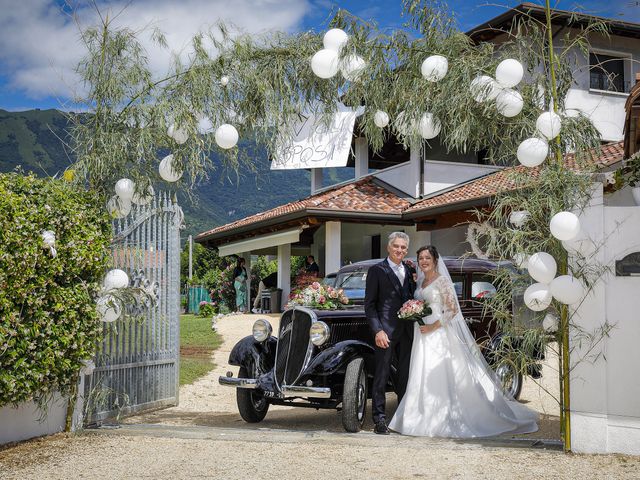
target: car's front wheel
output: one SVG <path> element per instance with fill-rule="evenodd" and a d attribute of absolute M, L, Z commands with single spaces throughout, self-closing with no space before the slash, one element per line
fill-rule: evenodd
<path fill-rule="evenodd" d="M 262 395 L 250 389 L 237 388 L 236 392 L 237 396 L 237 405 L 241 416 L 247 423 L 257 423 L 263 420 L 268 412 L 269 406 L 268 400 Z M 241 378 L 253 378 L 245 367 L 240 367 L 238 377 Z"/>
<path fill-rule="evenodd" d="M 366 370 L 363 358 L 355 358 L 349 362 L 346 370 L 343 389 L 343 399 L 342 420 L 343 426 L 347 432 L 357 432 L 361 430 L 365 418 L 367 398 L 367 377 Z"/>

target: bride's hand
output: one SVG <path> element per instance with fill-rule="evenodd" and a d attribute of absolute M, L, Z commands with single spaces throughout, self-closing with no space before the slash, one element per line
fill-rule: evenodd
<path fill-rule="evenodd" d="M 436 330 L 440 327 L 440 323 L 439 321 L 435 322 L 436 323 L 421 326 L 419 327 L 422 334 L 427 334 L 431 333 Z"/>

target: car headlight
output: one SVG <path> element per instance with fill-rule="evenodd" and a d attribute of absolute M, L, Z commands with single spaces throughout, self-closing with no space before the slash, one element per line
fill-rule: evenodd
<path fill-rule="evenodd" d="M 330 331 L 329 326 L 325 323 L 321 321 L 313 322 L 309 332 L 311 342 L 315 345 L 319 346 L 325 343 L 329 338 Z"/>
<path fill-rule="evenodd" d="M 254 338 L 257 342 L 262 342 L 268 339 L 271 335 L 272 331 L 272 327 L 270 323 L 265 319 L 259 319 L 254 322 L 252 330 L 252 334 Z"/>

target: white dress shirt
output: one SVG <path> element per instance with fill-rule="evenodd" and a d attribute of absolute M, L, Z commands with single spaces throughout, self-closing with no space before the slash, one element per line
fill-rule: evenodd
<path fill-rule="evenodd" d="M 405 275 L 405 268 L 403 264 L 402 263 L 398 264 L 396 264 L 388 257 L 387 256 L 387 261 L 389 265 L 396 275 L 399 280 L 401 285 L 405 284 L 404 283 Z"/>

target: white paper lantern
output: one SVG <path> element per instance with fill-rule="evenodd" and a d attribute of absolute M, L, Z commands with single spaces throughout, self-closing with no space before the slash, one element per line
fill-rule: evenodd
<path fill-rule="evenodd" d="M 210 133 L 214 131 L 213 123 L 209 117 L 203 117 L 199 119 L 197 126 L 197 130 L 199 134 L 204 135 Z"/>
<path fill-rule="evenodd" d="M 358 55 L 352 54 L 344 59 L 340 69 L 345 79 L 351 82 L 355 82 L 361 74 L 362 74 L 366 67 L 366 63 L 364 59 Z"/>
<path fill-rule="evenodd" d="M 545 252 L 539 252 L 534 254 L 529 258 L 527 267 L 530 276 L 539 283 L 549 284 L 554 278 L 557 271 L 557 265 L 555 259 L 549 254 Z"/>
<path fill-rule="evenodd" d="M 541 311 L 547 309 L 551 303 L 552 297 L 549 286 L 542 283 L 534 283 L 525 290 L 524 295 L 524 301 L 526 306 L 533 311 Z"/>
<path fill-rule="evenodd" d="M 500 92 L 500 89 L 496 81 L 492 78 L 485 75 L 476 77 L 471 83 L 470 90 L 475 100 L 480 103 L 495 99 Z"/>
<path fill-rule="evenodd" d="M 519 92 L 511 89 L 504 89 L 496 96 L 496 107 L 499 113 L 508 118 L 517 116 L 522 111 L 524 103 L 523 98 Z"/>
<path fill-rule="evenodd" d="M 530 215 L 530 214 L 526 209 L 521 211 L 512 211 L 509 217 L 509 222 L 518 228 L 522 227 L 527 221 Z"/>
<path fill-rule="evenodd" d="M 557 277 L 551 282 L 550 287 L 551 292 L 554 298 L 560 302 L 569 305 L 573 305 L 579 302 L 583 298 L 585 291 L 581 281 L 570 275 L 562 275 Z"/>
<path fill-rule="evenodd" d="M 327 31 L 323 38 L 323 44 L 324 48 L 338 52 L 341 50 L 348 41 L 349 38 L 347 33 L 340 29 L 336 28 Z"/>
<path fill-rule="evenodd" d="M 100 318 L 103 322 L 109 323 L 113 322 L 119 318 L 122 310 L 120 305 L 118 301 L 111 295 L 106 295 L 97 299 L 97 311 Z"/>
<path fill-rule="evenodd" d="M 326 79 L 331 78 L 337 74 L 339 65 L 338 54 L 335 50 L 327 49 L 323 49 L 314 54 L 311 60 L 311 68 L 315 75 L 321 78 Z"/>
<path fill-rule="evenodd" d="M 528 262 L 529 258 L 529 255 L 519 252 L 521 253 L 516 253 L 513 258 L 513 261 L 516 266 L 520 269 L 528 268 L 527 267 Z"/>
<path fill-rule="evenodd" d="M 129 278 L 126 272 L 120 269 L 111 269 L 106 275 L 103 281 L 103 285 L 106 292 L 114 289 L 118 289 L 125 288 L 129 285 Z"/>
<path fill-rule="evenodd" d="M 217 128 L 215 135 L 215 140 L 217 144 L 220 148 L 226 149 L 230 149 L 234 147 L 238 142 L 239 136 L 238 132 L 234 126 L 229 124 L 224 124 Z"/>
<path fill-rule="evenodd" d="M 386 112 L 379 110 L 377 110 L 374 115 L 374 123 L 377 127 L 382 128 L 386 127 L 389 123 L 389 116 Z"/>
<path fill-rule="evenodd" d="M 124 178 L 117 181 L 115 185 L 115 192 L 121 199 L 125 201 L 129 201 L 132 199 L 135 189 L 135 184 L 131 179 Z"/>
<path fill-rule="evenodd" d="M 159 165 L 159 173 L 162 179 L 168 182 L 176 182 L 181 178 L 183 173 L 182 170 L 177 170 L 174 164 L 174 158 L 172 154 L 170 154 L 163 158 Z"/>
<path fill-rule="evenodd" d="M 570 240 L 566 241 L 561 241 L 563 246 L 568 253 L 575 255 L 579 255 L 586 258 L 592 255 L 597 249 L 595 243 L 581 230 L 576 237 Z"/>
<path fill-rule="evenodd" d="M 179 128 L 172 124 L 168 129 L 167 133 L 169 137 L 173 138 L 178 144 L 183 144 L 187 141 L 188 137 L 187 132 L 183 128 Z"/>
<path fill-rule="evenodd" d="M 134 193 L 132 198 L 132 202 L 136 204 L 141 206 L 150 203 L 154 195 L 154 191 L 153 186 L 149 185 L 148 189 L 146 194 L 138 193 Z"/>
<path fill-rule="evenodd" d="M 443 78 L 444 78 L 448 70 L 448 60 L 444 56 L 438 55 L 433 55 L 426 58 L 421 65 L 421 75 L 428 81 L 433 82 L 437 82 Z"/>
<path fill-rule="evenodd" d="M 532 168 L 537 166 L 544 162 L 548 155 L 549 151 L 548 143 L 545 141 L 538 138 L 529 138 L 521 142 L 517 150 L 517 158 L 522 165 Z"/>
<path fill-rule="evenodd" d="M 130 213 L 131 209 L 131 202 L 123 200 L 119 196 L 115 195 L 107 202 L 106 206 L 110 215 L 114 218 L 122 218 L 126 216 Z"/>
<path fill-rule="evenodd" d="M 558 213 L 553 216 L 550 222 L 550 230 L 552 235 L 559 240 L 564 241 L 570 241 L 577 237 L 581 230 L 579 218 L 571 212 L 564 211 Z"/>
<path fill-rule="evenodd" d="M 522 80 L 524 73 L 524 69 L 521 63 L 514 59 L 506 59 L 499 64 L 496 69 L 495 77 L 500 86 L 506 88 L 510 88 L 516 86 Z"/>
<path fill-rule="evenodd" d="M 538 118 L 536 122 L 536 127 L 539 133 L 544 137 L 549 140 L 554 139 L 560 133 L 561 127 L 561 117 L 554 112 L 550 111 L 541 114 Z"/>
<path fill-rule="evenodd" d="M 432 139 L 436 137 L 439 133 L 441 129 L 441 124 L 438 118 L 432 114 L 432 113 L 428 112 L 423 114 L 420 120 L 419 127 L 420 133 L 423 138 L 428 139 Z"/>
<path fill-rule="evenodd" d="M 225 75 L 220 78 L 220 84 L 224 87 L 226 87 L 228 84 L 230 80 L 228 76 Z"/>
<path fill-rule="evenodd" d="M 557 316 L 551 313 L 547 313 L 544 318 L 542 324 L 543 329 L 547 332 L 552 333 L 557 331 L 559 323 L 559 320 Z"/>

